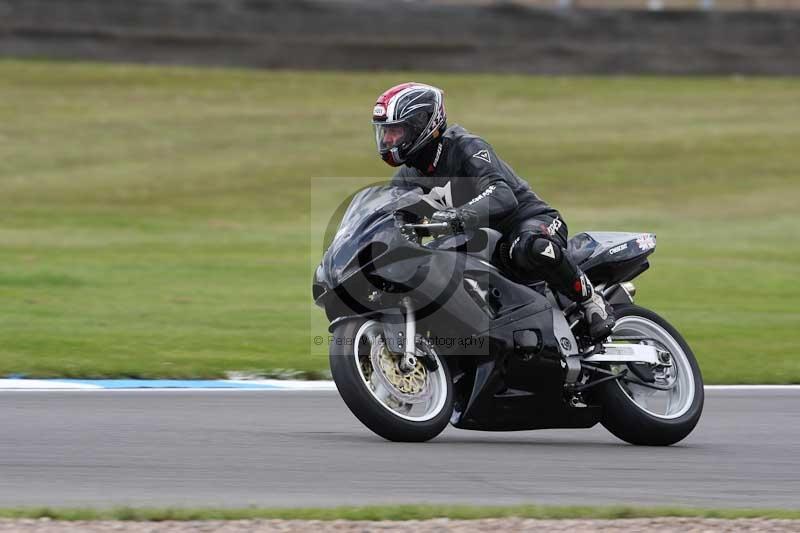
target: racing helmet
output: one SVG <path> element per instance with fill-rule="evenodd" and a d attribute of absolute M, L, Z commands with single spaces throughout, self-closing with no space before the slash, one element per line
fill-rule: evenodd
<path fill-rule="evenodd" d="M 435 87 L 419 83 L 410 82 L 392 87 L 379 96 L 373 110 L 373 124 L 378 152 L 382 159 L 391 166 L 399 166 L 408 160 L 410 156 L 419 151 L 442 134 L 446 128 L 446 113 L 444 105 L 444 94 L 442 90 Z"/>

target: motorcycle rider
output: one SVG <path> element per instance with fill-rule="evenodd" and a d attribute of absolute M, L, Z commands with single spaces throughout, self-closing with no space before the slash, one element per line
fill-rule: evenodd
<path fill-rule="evenodd" d="M 433 222 L 447 222 L 455 233 L 482 227 L 490 227 L 501 232 L 509 244 L 506 258 L 515 275 L 523 279 L 543 279 L 554 289 L 582 307 L 592 340 L 598 342 L 610 334 L 615 322 L 611 307 L 566 252 L 568 229 L 560 213 L 545 202 L 502 160 L 498 157 L 489 143 L 458 125 L 447 127 L 443 90 L 432 86 L 411 82 L 392 87 L 379 96 L 373 110 L 373 122 L 379 154 L 386 163 L 399 169 L 393 177 L 392 184 L 421 187 L 429 198 L 428 202 L 439 208 L 430 216 Z"/>

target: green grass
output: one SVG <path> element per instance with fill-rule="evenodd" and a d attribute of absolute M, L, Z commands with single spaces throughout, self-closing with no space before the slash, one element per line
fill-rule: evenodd
<path fill-rule="evenodd" d="M 216 377 L 227 371 L 265 372 L 283 367 L 318 373 L 326 368 L 325 350 L 313 347 L 312 336 L 325 333 L 324 317 L 310 302 L 310 277 L 321 250 L 311 245 L 324 228 L 324 219 L 310 213 L 310 205 L 335 204 L 347 192 L 339 180 L 310 180 L 322 176 L 386 176 L 391 172 L 375 155 L 369 121 L 372 100 L 387 86 L 413 78 L 445 87 L 450 118 L 485 136 L 538 193 L 564 213 L 572 233 L 588 229 L 657 232 L 660 240 L 651 271 L 639 278 L 639 303 L 660 312 L 683 332 L 696 352 L 708 383 L 800 383 L 800 242 L 800 80 L 757 78 L 572 78 L 474 75 L 272 72 L 36 62 L 0 61 L 0 375 L 95 377 Z"/>
<path fill-rule="evenodd" d="M 327 508 L 231 508 L 209 509 L 174 508 L 156 509 L 126 507 L 106 509 L 56 508 L 34 508 L 0 509 L 0 518 L 18 519 L 27 518 L 47 518 L 57 520 L 118 520 L 129 521 L 274 519 L 392 521 L 443 518 L 466 520 L 472 519 L 512 517 L 542 519 L 611 519 L 669 517 L 687 517 L 732 519 L 747 518 L 800 519 L 800 510 L 744 509 L 704 509 L 669 507 L 639 507 L 617 506 L 602 507 L 582 506 L 546 506 L 524 505 L 509 506 L 417 505 L 399 505 L 394 506 L 341 507 Z"/>

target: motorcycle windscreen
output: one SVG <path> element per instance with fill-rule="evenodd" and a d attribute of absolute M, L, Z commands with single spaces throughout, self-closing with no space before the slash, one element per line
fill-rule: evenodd
<path fill-rule="evenodd" d="M 343 216 L 337 231 L 323 257 L 322 263 L 325 280 L 331 287 L 338 285 L 351 272 L 345 272 L 361 249 L 371 242 L 384 242 L 389 240 L 388 232 L 395 232 L 394 212 L 419 203 L 422 192 L 420 188 L 409 188 L 386 185 L 366 188 L 355 194 Z M 387 236 L 381 236 L 382 232 L 387 232 Z"/>

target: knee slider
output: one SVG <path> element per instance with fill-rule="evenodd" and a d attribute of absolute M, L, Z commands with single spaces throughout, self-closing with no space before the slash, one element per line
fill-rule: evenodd
<path fill-rule="evenodd" d="M 548 239 L 538 234 L 531 232 L 522 232 L 512 243 L 509 254 L 511 259 L 515 266 L 524 270 L 547 268 L 552 268 L 562 262 L 563 252 L 560 247 Z"/>
<path fill-rule="evenodd" d="M 559 246 L 552 241 L 544 237 L 534 236 L 529 245 L 529 253 L 531 261 L 541 265 L 553 266 L 561 264 L 563 257 L 563 252 L 560 246 Z"/>
<path fill-rule="evenodd" d="M 591 289 L 587 286 L 588 282 L 561 246 L 540 233 L 532 232 L 523 232 L 515 239 L 510 250 L 510 255 L 514 266 L 523 273 L 529 273 L 534 276 L 545 280 L 557 291 L 576 301 L 583 301 Z"/>

